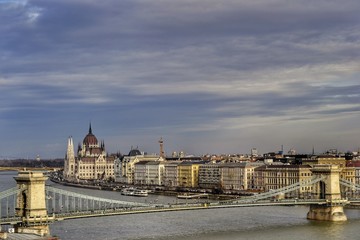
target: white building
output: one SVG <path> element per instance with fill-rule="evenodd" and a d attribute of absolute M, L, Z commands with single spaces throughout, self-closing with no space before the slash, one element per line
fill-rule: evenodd
<path fill-rule="evenodd" d="M 180 161 L 167 161 L 169 162 L 165 162 L 164 167 L 163 182 L 164 186 L 171 188 L 176 188 L 178 185 L 178 165 L 182 162 Z"/>
<path fill-rule="evenodd" d="M 164 162 L 160 161 L 140 161 L 134 165 L 134 184 L 144 185 L 155 186 L 159 186 L 163 185 L 162 180 L 162 179 L 164 172 Z"/>
<path fill-rule="evenodd" d="M 243 163 L 225 164 L 221 165 L 220 174 L 221 172 L 221 185 L 224 190 L 247 190 L 256 188 L 255 177 L 255 168 L 256 168 L 264 164 L 262 163 L 256 163 L 246 162 L 248 163 Z"/>
<path fill-rule="evenodd" d="M 157 162 L 150 162 L 147 164 L 146 164 L 148 168 L 148 180 L 147 184 L 150 185 L 155 185 L 162 186 L 163 184 L 164 166 L 164 161 L 159 161 Z"/>
<path fill-rule="evenodd" d="M 127 156 L 123 156 L 122 159 L 119 159 L 115 160 L 115 181 L 118 182 L 128 184 L 135 184 L 135 164 L 145 161 L 160 161 L 164 160 L 160 157 L 156 155 L 146 155 L 142 153 L 137 149 L 132 149 Z M 139 179 L 141 179 L 140 175 L 139 174 Z"/>
<path fill-rule="evenodd" d="M 147 161 L 141 161 L 134 164 L 134 184 L 137 185 L 147 185 L 148 179 L 148 170 L 146 164 L 149 162 Z"/>

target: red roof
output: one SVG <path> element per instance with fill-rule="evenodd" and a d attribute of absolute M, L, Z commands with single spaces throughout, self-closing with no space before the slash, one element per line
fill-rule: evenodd
<path fill-rule="evenodd" d="M 347 161 L 346 166 L 349 167 L 360 167 L 360 161 Z"/>

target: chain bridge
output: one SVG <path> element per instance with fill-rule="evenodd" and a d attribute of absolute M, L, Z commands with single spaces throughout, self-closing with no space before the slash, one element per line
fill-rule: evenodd
<path fill-rule="evenodd" d="M 17 233 L 31 233 L 43 236 L 49 234 L 49 224 L 62 220 L 80 218 L 157 212 L 225 208 L 262 206 L 309 205 L 310 209 L 307 216 L 307 219 L 333 221 L 343 221 L 347 220 L 342 207 L 351 203 L 360 203 L 360 199 L 345 199 L 341 197 L 340 188 L 340 184 L 354 191 L 360 191 L 360 185 L 339 178 L 339 169 L 337 166 L 325 165 L 320 165 L 313 168 L 313 178 L 309 180 L 300 182 L 275 190 L 247 197 L 232 200 L 200 203 L 160 204 L 143 203 L 114 200 L 90 196 L 64 190 L 45 185 L 46 178 L 41 172 L 21 171 L 16 178 L 17 186 L 0 193 L 0 225 L 13 225 Z M 312 186 L 314 198 L 310 199 L 279 199 L 273 198 L 279 195 L 296 191 L 307 186 Z"/>

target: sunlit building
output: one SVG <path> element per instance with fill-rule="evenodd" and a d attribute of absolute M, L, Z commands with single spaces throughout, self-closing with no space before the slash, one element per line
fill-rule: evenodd
<path fill-rule="evenodd" d="M 164 166 L 164 162 L 162 161 L 140 161 L 134 165 L 134 184 L 141 185 L 159 186 L 163 185 Z"/>
<path fill-rule="evenodd" d="M 329 165 L 335 165 L 339 166 L 340 172 L 340 179 L 343 179 L 349 182 L 354 183 L 356 182 L 355 177 L 356 176 L 355 171 L 355 167 L 351 166 L 352 165 L 347 166 L 347 161 L 344 157 L 340 157 L 333 155 L 321 155 L 317 156 L 313 156 L 312 158 L 304 159 L 302 162 L 311 166 L 316 165 L 314 164 Z M 341 185 L 341 189 L 343 193 L 348 193 L 352 192 L 352 189 L 348 187 L 344 186 Z"/>
<path fill-rule="evenodd" d="M 177 168 L 178 172 L 178 185 L 179 187 L 188 188 L 197 188 L 198 186 L 198 175 L 200 163 L 188 162 L 183 162 L 179 164 Z"/>
<path fill-rule="evenodd" d="M 77 154 L 75 158 L 73 140 L 70 136 L 68 140 L 67 152 L 64 163 L 64 178 L 70 181 L 85 180 L 109 180 L 114 179 L 114 161 L 117 157 L 114 155 L 108 156 L 105 147 L 104 140 L 100 144 L 96 137 L 92 132 L 91 124 L 90 124 L 88 133 L 83 140 L 82 144 L 79 144 Z"/>
<path fill-rule="evenodd" d="M 169 189 L 173 188 L 176 188 L 178 185 L 178 165 L 182 162 L 180 161 L 168 161 L 164 163 L 163 186 L 168 187 Z"/>
<path fill-rule="evenodd" d="M 312 178 L 311 166 L 307 165 L 264 165 L 255 169 L 254 178 L 254 184 L 262 190 L 266 192 L 271 191 L 285 187 L 302 181 L 309 180 Z M 287 196 L 293 197 L 296 196 L 302 196 L 306 197 L 310 195 L 312 191 L 312 186 L 305 186 L 293 192 L 289 193 L 283 193 Z"/>
<path fill-rule="evenodd" d="M 135 164 L 145 161 L 145 162 L 154 161 L 163 161 L 163 158 L 162 158 L 157 155 L 148 155 L 141 152 L 137 149 L 131 149 L 131 150 L 128 155 L 124 156 L 120 159 L 116 159 L 115 162 L 115 181 L 117 182 L 129 184 L 134 184 L 135 182 Z M 139 177 L 140 179 L 140 174 Z"/>
<path fill-rule="evenodd" d="M 221 180 L 220 179 L 221 188 L 226 191 L 236 191 L 245 190 L 256 189 L 254 181 L 254 169 L 260 165 L 263 165 L 263 163 L 256 163 L 246 162 L 244 163 L 238 163 L 222 164 L 220 168 L 220 172 Z"/>
<path fill-rule="evenodd" d="M 355 184 L 356 184 L 360 185 L 360 161 L 356 160 L 354 161 L 349 161 L 349 163 L 347 163 L 347 167 L 354 168 L 355 172 L 355 177 L 354 175 L 355 180 Z"/>

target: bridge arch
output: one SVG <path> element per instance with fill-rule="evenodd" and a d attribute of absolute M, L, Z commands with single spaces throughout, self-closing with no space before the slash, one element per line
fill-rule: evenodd
<path fill-rule="evenodd" d="M 320 181 L 319 184 L 319 198 L 321 199 L 325 199 L 326 197 L 326 183 L 324 181 Z"/>
<path fill-rule="evenodd" d="M 27 194 L 28 194 L 26 190 L 20 192 L 21 196 L 17 203 L 18 215 L 22 216 L 26 216 L 27 202 Z"/>

